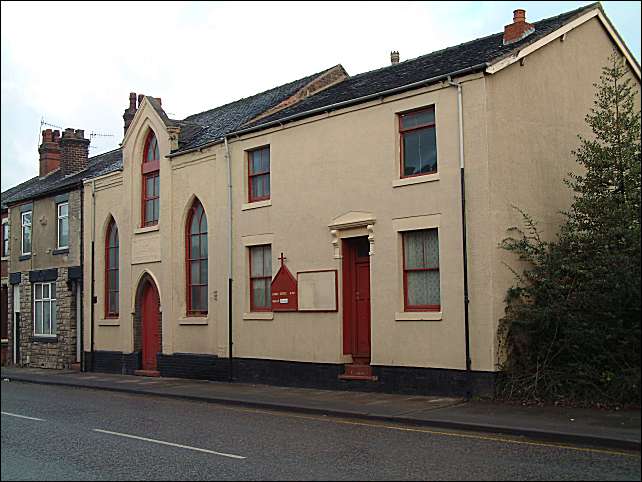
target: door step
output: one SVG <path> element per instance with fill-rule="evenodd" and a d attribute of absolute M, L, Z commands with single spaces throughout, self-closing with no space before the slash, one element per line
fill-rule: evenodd
<path fill-rule="evenodd" d="M 69 368 L 75 371 L 80 372 L 81 370 L 81 364 L 79 363 L 71 363 Z"/>
<path fill-rule="evenodd" d="M 345 373 L 338 376 L 338 378 L 342 380 L 349 380 L 372 381 L 377 381 L 379 377 L 372 375 L 372 368 L 370 365 L 360 364 L 349 364 L 345 366 Z"/>
<path fill-rule="evenodd" d="M 134 375 L 138 376 L 155 377 L 160 377 L 160 372 L 156 370 L 136 370 L 135 372 L 134 370 Z"/>

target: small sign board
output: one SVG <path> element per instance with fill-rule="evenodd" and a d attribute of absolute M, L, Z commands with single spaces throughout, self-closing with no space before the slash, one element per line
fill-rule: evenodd
<path fill-rule="evenodd" d="M 281 262 L 281 266 L 278 272 L 272 281 L 271 286 L 271 297 L 272 311 L 298 311 L 298 303 L 297 280 L 291 273 L 284 263 L 285 258 L 282 253 L 280 258 Z"/>

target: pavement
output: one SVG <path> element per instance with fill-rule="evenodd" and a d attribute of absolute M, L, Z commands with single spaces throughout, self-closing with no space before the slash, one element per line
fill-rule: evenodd
<path fill-rule="evenodd" d="M 563 407 L 543 407 L 525 406 L 486 401 L 466 401 L 462 399 L 430 396 L 415 396 L 366 392 L 324 390 L 171 378 L 152 378 L 112 374 L 36 369 L 2 367 L 1 378 L 14 381 L 95 389 L 248 407 L 372 420 L 446 429 L 501 434 L 562 443 L 640 451 L 641 433 L 641 410 L 622 410 L 616 411 Z"/>

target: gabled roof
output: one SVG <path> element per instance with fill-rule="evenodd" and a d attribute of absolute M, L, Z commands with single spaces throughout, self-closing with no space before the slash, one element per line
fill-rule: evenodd
<path fill-rule="evenodd" d="M 233 131 L 239 128 L 259 115 L 293 95 L 316 78 L 328 72 L 337 66 L 322 71 L 249 97 L 244 98 L 200 113 L 189 116 L 182 120 L 175 120 L 167 119 L 166 125 L 177 125 L 181 127 L 179 139 L 179 148 L 174 152 L 179 152 L 206 144 L 214 140 L 218 140 Z M 152 104 L 157 109 L 161 106 Z"/>
<path fill-rule="evenodd" d="M 417 88 L 412 84 L 446 75 L 473 69 L 484 71 L 489 64 L 504 58 L 545 37 L 590 10 L 600 8 L 598 3 L 594 3 L 535 23 L 535 31 L 520 41 L 507 45 L 503 45 L 503 32 L 474 40 L 385 67 L 353 76 L 288 108 L 255 122 L 249 123 L 242 128 L 248 129 L 320 109 L 339 103 L 358 102 L 361 98 L 394 89 L 400 89 L 408 85 L 408 89 Z"/>
<path fill-rule="evenodd" d="M 42 178 L 37 176 L 26 181 L 2 193 L 2 209 L 6 209 L 7 205 L 56 193 L 68 191 L 80 187 L 84 179 L 97 177 L 122 168 L 122 153 L 120 148 L 89 158 L 87 168 L 71 175 L 63 176 L 61 170 L 59 169 Z"/>

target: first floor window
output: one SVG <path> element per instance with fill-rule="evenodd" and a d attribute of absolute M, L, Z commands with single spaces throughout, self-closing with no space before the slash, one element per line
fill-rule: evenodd
<path fill-rule="evenodd" d="M 32 240 L 32 212 L 28 211 L 21 214 L 21 225 L 22 229 L 21 244 L 21 251 L 23 255 L 31 254 Z"/>
<path fill-rule="evenodd" d="M 268 146 L 248 152 L 248 180 L 249 202 L 253 202 L 262 200 L 266 200 L 270 198 L 270 148 Z"/>
<path fill-rule="evenodd" d="M 201 203 L 197 198 L 194 202 L 187 220 L 186 233 L 186 255 L 187 283 L 187 315 L 205 315 L 208 311 L 208 300 L 207 296 L 208 286 L 208 247 L 207 224 L 207 217 Z"/>
<path fill-rule="evenodd" d="M 405 113 L 399 115 L 399 126 L 401 149 L 401 178 L 434 173 L 437 173 L 437 154 L 434 105 L 428 108 Z"/>
<path fill-rule="evenodd" d="M 119 244 L 118 229 L 113 218 L 112 218 L 107 230 L 105 266 L 105 290 L 106 294 L 105 313 L 105 318 L 113 318 L 118 317 L 119 313 Z"/>
<path fill-rule="evenodd" d="M 158 224 L 159 216 L 160 181 L 159 171 L 153 171 L 143 176 L 143 226 L 149 226 Z"/>
<path fill-rule="evenodd" d="M 56 335 L 57 331 L 56 320 L 57 320 L 56 289 L 56 282 L 49 283 L 34 283 L 33 287 L 34 299 L 34 334 L 42 336 L 51 336 Z"/>
<path fill-rule="evenodd" d="M 9 226 L 8 222 L 3 222 L 2 225 L 2 247 L 1 256 L 6 258 L 9 254 Z"/>
<path fill-rule="evenodd" d="M 251 311 L 267 311 L 271 310 L 271 282 L 272 278 L 271 249 L 271 245 L 262 245 L 250 247 L 250 303 Z"/>
<path fill-rule="evenodd" d="M 69 245 L 69 221 L 68 202 L 57 204 L 57 220 L 58 244 L 57 248 L 67 248 Z"/>
<path fill-rule="evenodd" d="M 404 298 L 406 311 L 437 311 L 441 310 L 440 293 L 439 252 L 438 229 L 431 229 L 403 232 L 404 283 Z"/>

